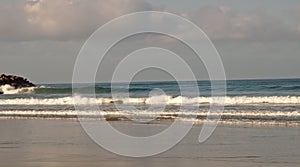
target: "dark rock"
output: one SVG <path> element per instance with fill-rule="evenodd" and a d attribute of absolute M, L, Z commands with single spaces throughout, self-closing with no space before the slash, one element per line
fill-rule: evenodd
<path fill-rule="evenodd" d="M 37 86 L 35 85 L 27 80 L 27 79 L 17 76 L 11 75 L 7 75 L 4 74 L 0 75 L 0 86 L 5 85 L 9 85 L 17 89 L 20 88 L 29 87 L 33 87 Z M 1 93 L 0 91 L 0 94 L 3 94 L 3 92 Z"/>

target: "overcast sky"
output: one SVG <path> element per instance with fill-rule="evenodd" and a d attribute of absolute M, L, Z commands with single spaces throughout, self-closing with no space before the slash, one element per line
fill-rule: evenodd
<path fill-rule="evenodd" d="M 226 74 L 228 79 L 258 78 L 300 78 L 300 0 L 250 0 L 192 0 L 188 1 L 176 0 L 95 0 L 91 1 L 77 0 L 34 0 L 30 1 L 20 0 L 1 0 L 0 5 L 0 73 L 14 74 L 24 76 L 36 83 L 54 83 L 71 82 L 74 64 L 79 51 L 85 41 L 97 28 L 112 19 L 125 14 L 139 11 L 152 10 L 165 11 L 177 14 L 186 18 L 197 24 L 210 38 L 219 52 L 224 64 Z M 118 54 L 138 43 L 143 40 L 147 40 L 148 44 L 155 44 L 161 38 L 153 37 L 149 38 L 137 37 L 129 40 L 107 56 L 107 62 L 115 63 L 119 61 Z M 162 79 L 158 72 L 151 72 L 139 78 L 148 80 Z M 164 40 L 163 44 L 170 49 L 178 45 L 170 40 Z M 109 81 L 109 75 L 98 79 L 99 82 Z M 189 59 L 190 54 L 186 52 L 179 56 Z M 207 79 L 205 75 L 199 74 L 198 79 Z M 200 65 L 198 71 L 204 71 Z"/>

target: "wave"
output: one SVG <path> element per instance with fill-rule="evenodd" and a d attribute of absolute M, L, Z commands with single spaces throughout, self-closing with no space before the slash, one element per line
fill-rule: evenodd
<path fill-rule="evenodd" d="M 13 87 L 9 85 L 2 85 L 4 86 L 0 86 L 0 92 L 3 92 L 3 94 L 72 94 L 73 90 L 74 92 L 87 93 L 85 94 L 92 93 L 95 91 L 95 93 L 109 93 L 113 90 L 110 88 L 102 87 L 97 86 L 95 87 L 86 87 L 76 88 L 72 89 L 71 87 L 67 88 L 57 88 L 41 86 L 40 87 L 36 87 L 22 88 L 16 89 Z M 130 88 L 128 92 L 147 91 L 150 89 L 144 88 Z M 128 90 L 129 89 L 121 88 L 120 88 L 113 89 L 119 92 L 127 92 Z"/>
<path fill-rule="evenodd" d="M 139 110 L 137 114 L 136 111 L 98 111 L 78 112 L 73 110 L 55 111 L 15 111 L 0 111 L 0 117 L 5 119 L 10 118 L 14 119 L 19 118 L 25 119 L 28 118 L 32 119 L 33 118 L 38 119 L 42 118 L 47 119 L 92 119 L 112 121 L 127 121 L 144 122 L 164 120 L 172 120 L 176 119 L 183 122 L 192 121 L 195 123 L 203 123 L 206 119 L 208 112 L 200 111 L 196 112 L 176 111 L 163 111 L 159 112 L 144 110 Z M 238 123 L 239 124 L 257 124 L 280 125 L 287 126 L 291 125 L 300 126 L 300 111 L 286 112 L 262 111 L 264 112 L 250 111 L 237 112 L 235 111 L 225 111 L 219 115 L 222 115 L 220 122 L 232 124 Z M 209 115 L 214 117 L 214 114 Z"/>
<path fill-rule="evenodd" d="M 73 88 L 60 88 L 42 87 L 38 87 L 40 88 L 35 88 L 32 93 L 37 94 L 71 94 L 73 90 L 71 89 Z M 92 93 L 94 90 L 97 93 L 108 93 L 112 90 L 110 88 L 96 87 L 83 87 L 81 88 L 75 88 L 74 91 L 77 92 L 75 91 L 82 93 Z"/>
<path fill-rule="evenodd" d="M 77 92 L 83 94 L 90 94 L 94 92 L 94 90 L 96 94 L 109 94 L 113 91 L 120 93 L 125 93 L 129 91 L 130 93 L 147 94 L 151 91 L 151 88 L 147 87 L 137 88 L 128 88 L 130 89 L 120 87 L 118 88 L 103 87 L 99 86 L 93 87 L 94 86 L 76 88 L 72 89 L 72 87 L 46 87 L 44 86 L 34 87 L 15 89 L 15 88 L 9 85 L 3 85 L 1 86 L 0 87 L 0 91 L 4 94 L 46 94 L 44 95 L 53 94 L 67 94 L 69 95 L 73 93 L 71 92 Z M 300 89 L 300 85 L 287 85 L 283 86 L 275 85 L 265 85 L 262 87 L 258 87 L 255 92 L 258 93 L 261 91 L 263 93 L 270 91 L 271 94 L 273 91 L 277 91 L 275 93 L 279 93 L 294 92 L 294 91 L 298 92 Z M 243 92 L 245 88 L 230 88 L 230 87 L 227 89 L 229 94 L 230 94 L 232 90 L 234 93 L 240 92 L 239 91 Z M 252 86 L 251 89 L 247 89 L 249 94 L 253 93 Z M 173 95 L 179 93 L 175 88 L 173 92 Z M 208 91 L 208 93 L 211 89 L 207 88 L 202 92 Z M 273 94 L 276 95 L 280 95 L 278 94 Z"/>
<path fill-rule="evenodd" d="M 282 86 L 278 89 L 282 90 L 286 90 L 286 91 L 290 90 L 291 91 L 296 90 L 300 90 L 300 85 L 293 85 L 291 86 Z"/>
<path fill-rule="evenodd" d="M 0 92 L 2 92 L 4 94 L 28 94 L 34 92 L 35 88 L 36 89 L 35 87 L 31 87 L 23 88 L 16 89 L 13 87 L 7 84 L 5 85 L 0 86 Z"/>
<path fill-rule="evenodd" d="M 83 115 L 92 116 L 99 116 L 100 114 L 105 117 L 106 116 L 124 116 L 128 117 L 132 114 L 136 114 L 137 110 L 129 111 L 87 111 L 79 112 L 74 110 L 52 111 L 26 111 L 10 110 L 8 111 L 0 111 L 1 116 L 2 115 L 49 115 L 56 116 L 54 115 L 69 116 L 85 116 Z M 232 116 L 240 117 L 244 116 L 245 117 L 295 117 L 300 117 L 300 111 L 285 112 L 279 111 L 240 111 L 240 112 L 233 110 L 232 111 L 228 110 L 221 113 L 222 116 L 226 116 L 228 117 Z M 168 116 L 175 116 L 175 117 L 179 115 L 183 117 L 185 116 L 185 115 L 189 117 L 194 116 L 207 116 L 208 112 L 202 111 L 195 112 L 183 111 L 156 111 L 142 110 L 138 110 L 138 115 L 141 116 L 147 116 L 151 117 L 155 115 Z M 215 115 L 220 113 L 212 113 L 209 115 Z"/>
<path fill-rule="evenodd" d="M 157 105 L 188 105 L 211 104 L 223 104 L 222 97 L 197 97 L 193 98 L 180 96 L 175 97 L 163 95 L 159 96 L 155 96 L 138 98 L 95 98 L 82 97 L 78 96 L 74 97 L 48 98 L 38 99 L 40 98 L 28 98 L 6 99 L 0 99 L 0 105 L 74 105 L 74 103 L 83 105 L 88 104 L 109 104 L 113 103 L 126 104 L 133 104 L 152 105 L 150 104 Z M 227 96 L 224 100 L 224 105 L 249 105 L 272 104 L 300 104 L 300 96 L 262 96 L 258 97 L 242 96 L 237 96 L 231 97 Z"/>

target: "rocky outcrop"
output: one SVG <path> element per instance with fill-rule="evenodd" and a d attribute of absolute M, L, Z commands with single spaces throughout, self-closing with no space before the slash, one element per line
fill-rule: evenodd
<path fill-rule="evenodd" d="M 15 88 L 15 89 L 27 87 L 35 87 L 35 85 L 27 80 L 27 79 L 17 76 L 9 75 L 2 74 L 1 76 L 0 74 L 0 86 L 5 85 L 9 85 Z M 0 91 L 0 94 L 2 94 L 4 93 Z"/>

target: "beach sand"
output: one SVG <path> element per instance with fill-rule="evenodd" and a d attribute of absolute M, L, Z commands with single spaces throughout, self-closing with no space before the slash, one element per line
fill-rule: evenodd
<path fill-rule="evenodd" d="M 79 122 L 74 120 L 6 120 L 0 120 L 0 167 L 39 167 L 43 166 L 52 167 L 80 167 L 84 166 L 91 167 L 95 166 L 108 167 L 116 167 L 120 166 L 124 167 L 157 166 L 169 167 L 184 166 L 202 166 L 243 167 L 262 166 L 266 167 L 271 166 L 285 167 L 290 166 L 296 167 L 300 166 L 300 127 L 255 126 L 237 125 L 219 125 L 209 140 L 201 144 L 197 140 L 201 129 L 201 125 L 195 125 L 188 135 L 180 143 L 170 150 L 161 154 L 152 157 L 142 158 L 129 158 L 116 155 L 105 150 L 93 142 L 86 134 L 81 127 Z M 127 122 L 116 121 L 111 123 L 122 131 L 133 132 L 138 135 L 144 135 L 145 129 L 150 133 L 154 133 L 166 127 L 168 123 L 152 124 L 134 124 Z"/>

